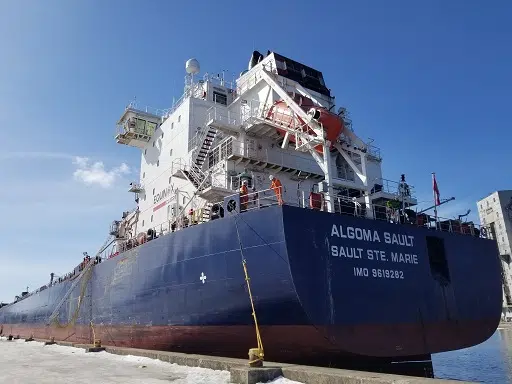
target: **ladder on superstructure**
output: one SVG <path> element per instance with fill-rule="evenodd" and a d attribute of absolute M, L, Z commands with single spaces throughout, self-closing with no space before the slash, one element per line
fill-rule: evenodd
<path fill-rule="evenodd" d="M 196 147 L 194 150 L 189 169 L 184 172 L 186 177 L 189 179 L 197 190 L 201 184 L 204 190 L 209 187 L 209 183 L 204 180 L 208 177 L 202 169 L 205 162 L 217 135 L 217 130 L 205 123 L 205 127 L 200 131 L 196 138 Z"/>
<path fill-rule="evenodd" d="M 78 277 L 74 279 L 73 283 L 69 289 L 55 308 L 51 315 L 48 317 L 47 325 L 51 324 L 51 323 L 58 315 L 59 310 L 66 301 L 73 291 L 78 284 L 86 274 L 90 270 L 94 264 L 98 256 L 100 256 L 103 251 L 114 241 L 113 236 L 109 236 L 95 256 L 95 257 L 90 259 L 90 260 L 85 266 Z"/>
<path fill-rule="evenodd" d="M 217 134 L 217 130 L 213 127 L 206 125 L 200 133 L 197 139 L 196 147 L 193 158 L 191 163 L 198 168 L 201 169 L 203 165 L 207 158 L 209 152 L 211 148 Z"/>

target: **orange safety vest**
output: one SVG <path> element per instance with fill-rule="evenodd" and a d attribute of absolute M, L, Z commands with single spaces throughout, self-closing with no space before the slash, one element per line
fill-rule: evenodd
<path fill-rule="evenodd" d="M 242 185 L 240 189 L 240 200 L 241 204 L 249 203 L 248 202 L 248 189 L 246 185 Z"/>
<path fill-rule="evenodd" d="M 280 204 L 282 204 L 282 185 L 280 181 L 276 178 L 273 178 L 271 182 L 271 188 L 275 193 L 277 197 L 279 205 Z"/>

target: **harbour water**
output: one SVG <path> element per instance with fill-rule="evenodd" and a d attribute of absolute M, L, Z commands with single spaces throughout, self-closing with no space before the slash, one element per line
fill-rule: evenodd
<path fill-rule="evenodd" d="M 477 346 L 453 352 L 439 354 L 433 355 L 434 370 L 436 378 L 441 378 L 459 380 L 463 380 L 486 383 L 500 383 L 498 384 L 512 383 L 512 325 L 506 324 L 499 327 L 492 337 L 483 343 Z"/>

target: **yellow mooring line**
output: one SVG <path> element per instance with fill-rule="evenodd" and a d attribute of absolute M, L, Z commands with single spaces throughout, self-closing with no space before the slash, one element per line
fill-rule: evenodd
<path fill-rule="evenodd" d="M 257 342 L 258 347 L 249 349 L 249 366 L 253 367 L 263 366 L 264 354 L 263 345 L 260 333 L 256 314 L 252 295 L 250 287 L 250 278 L 249 278 L 245 259 L 243 259 L 243 266 L 249 295 L 251 303 L 252 311 L 252 317 L 253 315 L 255 325 Z"/>
<path fill-rule="evenodd" d="M 96 339 L 94 328 L 94 326 L 92 321 L 91 319 L 90 323 L 93 335 L 93 346 L 96 347 L 101 347 L 101 341 L 100 339 Z"/>

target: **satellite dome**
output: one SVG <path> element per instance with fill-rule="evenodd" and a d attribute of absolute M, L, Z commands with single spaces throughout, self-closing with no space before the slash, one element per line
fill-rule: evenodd
<path fill-rule="evenodd" d="M 200 72 L 200 67 L 199 62 L 194 58 L 190 58 L 186 63 L 186 72 L 189 74 L 196 74 Z"/>

